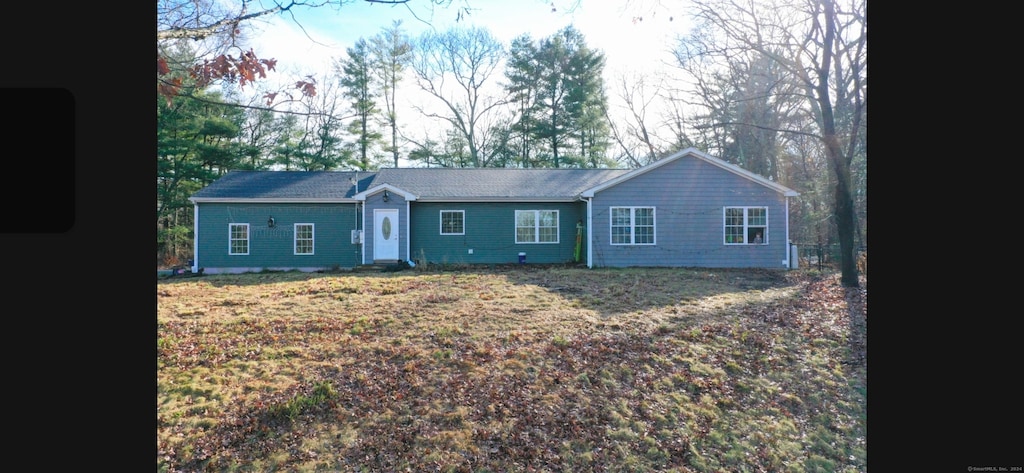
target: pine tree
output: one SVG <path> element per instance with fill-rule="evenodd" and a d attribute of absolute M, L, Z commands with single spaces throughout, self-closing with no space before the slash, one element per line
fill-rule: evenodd
<path fill-rule="evenodd" d="M 603 154 L 606 148 L 609 132 L 604 111 L 607 100 L 603 90 L 602 75 L 605 55 L 588 47 L 582 35 L 571 25 L 551 36 L 543 39 L 535 46 L 525 35 L 513 42 L 513 52 L 506 78 L 506 90 L 510 92 L 519 105 L 516 129 L 522 135 L 524 162 L 530 151 L 547 151 L 552 159 L 543 165 L 559 168 L 566 164 L 573 166 L 583 166 L 589 163 L 604 163 Z M 546 149 L 531 144 L 544 141 Z"/>
<path fill-rule="evenodd" d="M 412 44 L 402 29 L 400 20 L 395 20 L 390 28 L 386 28 L 377 36 L 371 40 L 371 53 L 374 64 L 374 70 L 381 86 L 385 107 L 383 114 L 386 122 L 391 131 L 391 143 L 385 148 L 392 153 L 394 161 L 394 167 L 399 167 L 399 158 L 396 95 L 398 85 L 402 79 L 402 74 L 411 60 L 413 51 Z"/>
<path fill-rule="evenodd" d="M 372 80 L 372 65 L 367 40 L 360 38 L 353 46 L 347 49 L 347 59 L 339 64 L 341 78 L 340 82 L 343 88 L 343 95 L 351 100 L 351 107 L 356 117 L 348 126 L 348 132 L 356 136 L 357 156 L 359 162 L 358 167 L 362 170 L 368 170 L 372 168 L 370 154 L 375 143 L 379 141 L 382 136 L 380 132 L 373 129 L 372 122 L 373 118 L 378 112 Z"/>

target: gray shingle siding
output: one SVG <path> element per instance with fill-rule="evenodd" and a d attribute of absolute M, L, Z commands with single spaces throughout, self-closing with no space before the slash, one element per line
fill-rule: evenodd
<path fill-rule="evenodd" d="M 305 270 L 328 269 L 333 267 L 350 268 L 357 265 L 360 252 L 359 245 L 351 243 L 351 230 L 356 227 L 356 215 L 355 204 L 293 204 L 199 203 L 199 208 L 197 265 L 209 273 L 259 271 L 265 269 L 298 269 Z M 228 238 L 229 226 L 233 223 L 249 223 L 249 255 L 228 255 Z M 294 227 L 295 223 L 314 223 L 314 255 L 294 255 Z M 266 222 L 271 215 L 275 220 L 275 228 L 269 228 Z"/>
<path fill-rule="evenodd" d="M 596 193 L 593 200 L 592 215 L 593 266 L 761 267 L 780 268 L 786 258 L 786 199 L 779 192 L 698 159 L 685 157 Z M 614 206 L 655 206 L 656 246 L 610 245 L 610 209 Z M 767 206 L 769 221 L 768 245 L 724 245 L 723 208 L 727 206 Z"/>

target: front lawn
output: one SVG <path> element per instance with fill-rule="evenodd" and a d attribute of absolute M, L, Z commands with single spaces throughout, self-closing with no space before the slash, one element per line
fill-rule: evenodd
<path fill-rule="evenodd" d="M 389 273 L 265 273 L 158 280 L 157 468 L 165 472 L 220 471 L 491 471 L 866 472 L 866 278 L 858 291 L 841 288 L 837 274 L 808 270 L 606 269 L 529 266 L 455 270 L 411 270 Z"/>

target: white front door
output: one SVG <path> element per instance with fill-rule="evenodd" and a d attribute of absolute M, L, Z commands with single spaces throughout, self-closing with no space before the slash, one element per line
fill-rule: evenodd
<path fill-rule="evenodd" d="M 399 256 L 399 232 L 400 228 L 398 216 L 400 212 L 396 209 L 374 209 L 374 260 L 398 260 Z"/>

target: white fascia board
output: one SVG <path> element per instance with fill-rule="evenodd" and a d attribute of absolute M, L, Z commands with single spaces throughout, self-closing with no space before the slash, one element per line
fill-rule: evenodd
<path fill-rule="evenodd" d="M 386 183 L 382 183 L 368 189 L 352 196 L 352 199 L 361 201 L 365 201 L 368 196 L 382 192 L 386 190 L 401 196 L 407 201 L 415 201 L 420 199 L 415 195 L 409 192 Z"/>
<path fill-rule="evenodd" d="M 245 204 L 259 203 L 263 204 L 294 203 L 357 203 L 357 200 L 350 198 L 336 198 L 332 199 L 318 198 L 190 198 L 189 200 L 194 203 L 247 203 Z"/>
<path fill-rule="evenodd" d="M 688 148 L 643 167 L 634 170 L 596 186 L 581 193 L 581 197 L 588 198 L 594 197 L 596 193 L 643 174 L 674 161 L 691 150 L 695 151 L 695 148 Z"/>
<path fill-rule="evenodd" d="M 787 197 L 794 197 L 799 195 L 796 191 L 737 166 L 722 160 L 694 150 L 693 155 L 721 168 L 756 182 L 777 191 Z"/>
<path fill-rule="evenodd" d="M 578 197 L 475 197 L 471 198 L 457 197 L 420 197 L 419 202 L 436 202 L 443 203 L 447 202 L 454 203 L 499 203 L 504 202 L 511 203 L 533 203 L 556 202 L 576 202 L 580 200 Z"/>
<path fill-rule="evenodd" d="M 782 185 L 717 158 L 710 156 L 692 147 L 671 155 L 660 160 L 622 175 L 585 191 L 581 193 L 581 197 L 594 197 L 596 193 L 643 174 L 686 156 L 692 156 L 770 188 L 788 197 L 794 197 L 800 194 Z"/>

